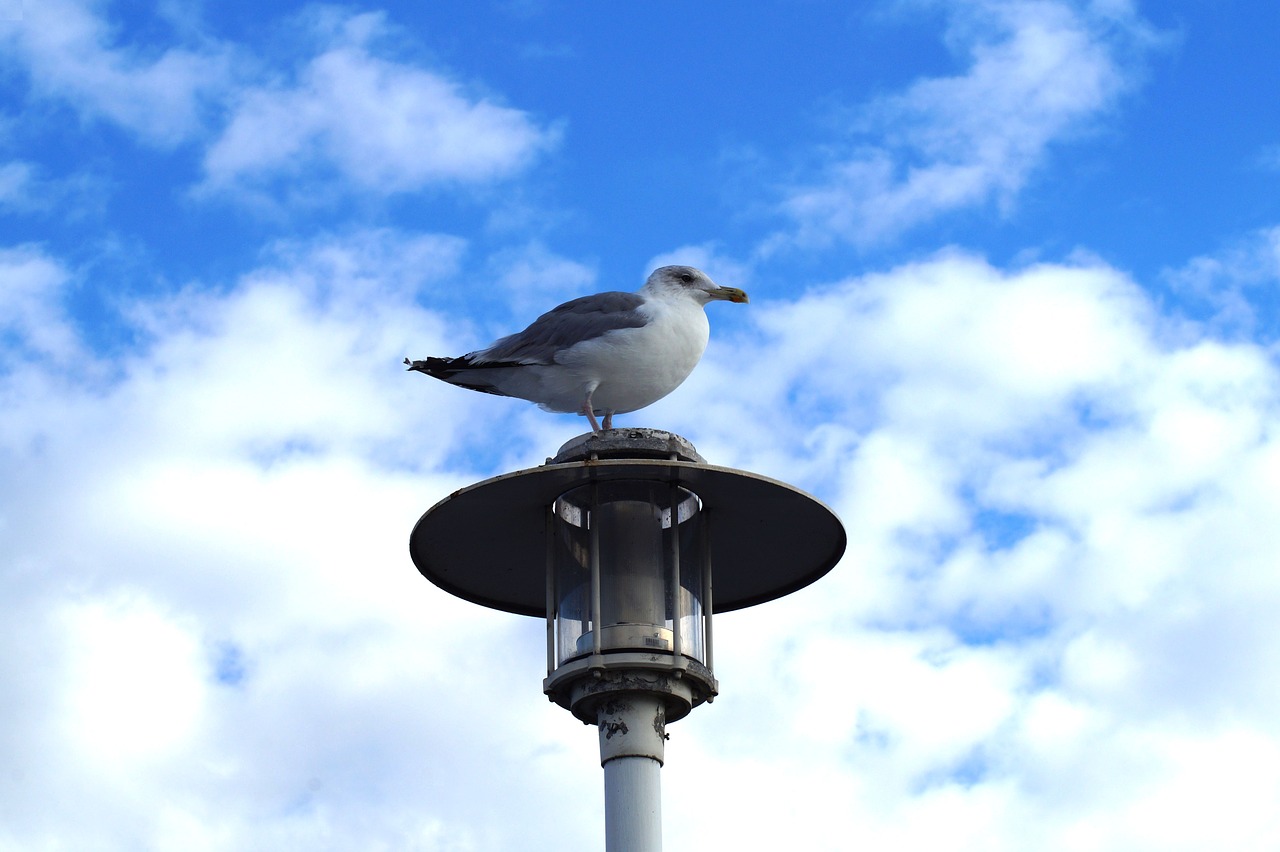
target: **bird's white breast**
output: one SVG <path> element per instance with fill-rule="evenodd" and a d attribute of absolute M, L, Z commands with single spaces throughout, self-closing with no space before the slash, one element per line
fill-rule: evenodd
<path fill-rule="evenodd" d="M 699 362 L 709 340 L 709 324 L 702 305 L 692 298 L 649 299 L 640 309 L 650 321 L 640 328 L 619 329 L 573 347 L 562 354 L 558 361 L 572 370 L 583 384 L 594 382 L 593 407 L 598 411 L 630 412 L 646 406 L 669 394 L 685 380 Z"/>

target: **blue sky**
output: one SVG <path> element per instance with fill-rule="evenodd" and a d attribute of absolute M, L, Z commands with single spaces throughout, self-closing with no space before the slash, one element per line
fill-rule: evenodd
<path fill-rule="evenodd" d="M 661 263 L 686 262 L 752 294 L 750 305 L 711 305 L 712 345 L 684 387 L 618 423 L 674 430 L 712 461 L 793 482 L 835 507 L 851 534 L 845 561 L 809 590 L 716 620 L 718 700 L 674 726 L 662 783 L 668 848 L 1270 850 L 1280 846 L 1280 626 L 1280 363 L 1280 126 L 1277 4 L 1257 1 L 991 0 L 606 5 L 539 2 L 350 5 L 0 0 L 0 662 L 0 848 L 497 850 L 600 845 L 603 807 L 595 736 L 540 696 L 541 624 L 454 601 L 416 574 L 405 547 L 416 517 L 458 486 L 540 462 L 585 427 L 580 419 L 404 374 L 400 359 L 474 350 L 573 295 L 638 286 Z"/>

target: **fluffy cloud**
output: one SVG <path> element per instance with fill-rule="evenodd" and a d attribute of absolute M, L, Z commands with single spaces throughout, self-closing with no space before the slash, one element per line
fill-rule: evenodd
<path fill-rule="evenodd" d="M 30 187 L 32 183 L 32 168 L 29 164 L 21 162 L 9 162 L 0 167 L 0 206 L 23 207 L 29 205 Z"/>
<path fill-rule="evenodd" d="M 67 360 L 77 354 L 79 345 L 75 335 L 69 330 L 62 305 L 66 295 L 65 291 L 72 274 L 59 262 L 33 245 L 0 250 L 0 332 L 0 337 L 11 356 L 34 356 Z"/>
<path fill-rule="evenodd" d="M 227 126 L 205 155 L 205 190 L 270 185 L 273 181 L 318 169 L 322 175 L 339 176 L 360 189 L 383 193 L 410 191 L 435 183 L 487 181 L 517 173 L 556 141 L 557 132 L 538 126 L 526 113 L 468 93 L 461 84 L 436 72 L 378 56 L 374 47 L 386 28 L 379 13 L 351 17 L 333 29 L 331 43 L 287 81 L 249 89 L 239 94 Z"/>
<path fill-rule="evenodd" d="M 90 161 L 149 188 L 140 205 L 203 178 L 204 192 L 276 203 L 305 195 L 365 197 L 485 183 L 518 174 L 557 141 L 554 128 L 414 55 L 419 43 L 376 16 L 311 6 L 292 19 L 306 52 L 260 55 L 212 38 L 197 6 L 162 0 L 158 13 L 94 0 L 55 0 L 0 21 L 0 64 L 35 121 L 77 117 L 55 142 L 1 117 L 0 210 L 47 243 L 0 246 L 0 849 L 418 848 L 483 850 L 598 846 L 603 819 L 596 735 L 541 697 L 543 625 L 459 602 L 420 578 L 407 557 L 407 534 L 423 510 L 465 483 L 542 462 L 582 421 L 404 373 L 401 357 L 463 352 L 596 280 L 589 258 L 549 250 L 550 226 L 513 189 L 470 243 L 452 235 L 291 220 L 248 271 L 206 281 L 187 278 L 240 261 L 220 240 L 237 229 L 188 199 L 98 225 L 59 229 L 75 179 L 64 177 L 86 125 L 112 123 Z M 1279 239 L 1266 229 L 1168 274 L 1162 282 L 1215 308 L 1205 323 L 1170 312 L 1145 283 L 1089 256 L 1004 269 L 961 249 L 843 279 L 819 253 L 779 271 L 779 290 L 751 286 L 772 269 L 739 264 L 718 242 L 685 246 L 652 262 L 692 262 L 755 296 L 749 307 L 712 306 L 713 340 L 701 368 L 671 397 L 624 420 L 685 433 L 708 459 L 794 482 L 838 509 L 851 535 L 845 561 L 817 584 L 771 604 L 717 618 L 716 667 L 723 695 L 671 729 L 663 806 L 668 846 L 1020 850 L 1280 849 L 1280 686 L 1280 584 L 1273 566 L 1280 546 L 1280 375 L 1269 325 Z M 1093 125 L 1133 82 L 1146 35 L 1128 0 L 905 0 L 895 8 L 941 10 L 962 69 L 870 103 L 862 115 L 865 147 L 843 150 L 792 195 L 790 240 L 872 242 L 962 206 L 1013 203 L 1054 145 Z M 410 213 L 367 202 L 355 214 L 382 223 Z M 124 277 L 97 260 L 106 251 L 130 256 Z"/>
<path fill-rule="evenodd" d="M 431 592 L 406 558 L 407 534 L 420 511 L 476 474 L 451 470 L 445 459 L 463 445 L 465 405 L 445 406 L 435 387 L 407 378 L 398 362 L 409 344 L 448 347 L 444 318 L 414 305 L 453 275 L 461 245 L 452 238 L 375 232 L 276 247 L 275 260 L 218 295 L 191 290 L 131 308 L 142 349 L 118 362 L 109 380 L 13 356 L 31 348 L 29 326 L 65 338 L 76 330 L 48 307 L 67 274 L 57 262 L 25 248 L 5 254 L 3 293 L 28 280 L 19 335 L 4 340 L 7 370 L 0 374 L 0 476 L 6 484 L 0 506 L 6 591 L 0 652 L 12 701 L 4 701 L 5 765 L 0 845 L 28 846 L 51 836 L 70 846 L 238 849 L 261 844 L 345 848 L 380 837 L 391 847 L 438 841 L 462 848 L 494 848 L 484 804 L 455 783 L 459 741 L 489 738 L 475 727 L 508 730 L 485 763 L 498 768 L 538 748 L 550 784 L 566 759 L 554 740 L 530 728 L 547 712 L 537 690 L 538 645 L 528 636 L 504 640 L 520 626 Z M 423 710 L 454 690 L 504 714 L 511 703 L 493 692 L 520 681 L 526 722 L 511 726 L 467 702 Z M 474 667 L 459 680 L 456 662 L 502 657 L 511 670 Z M 382 816 L 390 799 L 404 802 L 389 823 Z M 437 803 L 415 816 L 423 795 Z M 515 786 L 528 774 L 504 771 Z"/>
<path fill-rule="evenodd" d="M 526 322 L 559 303 L 592 292 L 597 274 L 590 266 L 552 252 L 540 243 L 534 242 L 521 247 L 502 251 L 493 256 L 489 263 L 496 286 L 510 312 L 510 321 L 517 323 Z M 518 329 L 508 328 L 497 332 L 498 335 L 508 334 Z M 472 298 L 481 298 L 481 292 L 473 292 Z M 626 289 L 621 286 L 610 289 Z"/>
<path fill-rule="evenodd" d="M 1212 849 L 1220 823 L 1204 821 L 1202 800 L 1226 814 L 1233 848 L 1264 850 L 1280 839 L 1280 823 L 1264 802 L 1280 793 L 1280 775 L 1248 756 L 1277 750 L 1280 691 L 1262 674 L 1280 666 L 1280 634 L 1269 615 L 1280 602 L 1272 555 L 1280 544 L 1280 446 L 1273 427 L 1280 412 L 1280 373 L 1263 347 L 1216 340 L 1158 314 L 1134 283 L 1101 264 L 1043 265 L 1006 273 L 964 254 L 942 254 L 932 260 L 832 286 L 787 305 L 758 305 L 762 335 L 714 349 L 693 390 L 714 400 L 713 416 L 732 424 L 733 441 L 708 454 L 715 460 L 799 478 L 835 501 L 850 531 L 845 563 L 814 587 L 766 607 L 725 617 L 717 629 L 718 659 L 753 658 L 720 665 L 725 692 L 711 714 L 741 702 L 785 732 L 743 750 L 742 732 L 697 717 L 698 771 L 731 782 L 714 808 L 759 814 L 773 807 L 791 815 L 785 830 L 808 827 L 805 848 L 836 849 L 857 843 L 907 849 L 938 842 L 964 849 Z M 761 817 L 698 839 L 707 843 L 783 842 L 781 824 Z M 676 430 L 698 428 L 675 403 L 664 412 Z"/>
<path fill-rule="evenodd" d="M 179 14 L 156 22 L 156 27 L 172 29 L 180 44 L 162 49 L 139 43 L 121 43 L 110 20 L 96 4 L 77 0 L 52 0 L 31 7 L 22 19 L 0 22 L 0 44 L 9 47 L 5 59 L 24 70 L 32 97 L 66 102 L 87 120 L 106 120 L 127 129 L 147 144 L 163 146 L 207 142 L 199 193 L 229 193 L 264 203 L 320 199 L 341 183 L 344 192 L 394 193 L 419 190 L 427 186 L 482 183 L 515 175 L 558 142 L 559 131 L 440 72 L 389 55 L 394 33 L 380 12 L 347 16 L 320 6 L 298 16 L 320 48 L 295 68 L 286 57 L 249 56 L 245 47 L 218 40 L 202 31 L 198 20 Z M 14 163 L 0 173 L 0 204 L 17 199 L 31 176 Z"/>
<path fill-rule="evenodd" d="M 92 5 L 76 0 L 49 0 L 25 5 L 22 17 L 7 21 L 0 16 L 0 43 L 7 46 L 10 59 L 19 61 L 26 70 L 33 94 L 68 101 L 86 118 L 108 120 L 131 130 L 151 144 L 170 145 L 192 138 L 203 129 L 206 113 L 218 93 L 230 82 L 228 55 L 218 47 L 171 47 L 159 52 L 144 45 L 118 43 L 114 29 L 96 15 Z"/>
<path fill-rule="evenodd" d="M 822 178 L 793 188 L 782 207 L 798 230 L 769 244 L 770 248 L 793 240 L 808 243 L 839 239 L 861 244 L 878 242 L 946 212 L 994 201 L 1008 207 L 1052 145 L 1088 126 L 1133 84 L 1136 72 L 1129 60 L 1127 45 L 1151 39 L 1144 25 L 1124 3 L 1086 6 L 1055 0 L 972 0 L 944 6 L 949 19 L 947 43 L 968 64 L 962 75 L 921 79 L 901 94 L 884 97 L 869 104 L 856 131 L 866 142 L 829 163 Z"/>
<path fill-rule="evenodd" d="M 103 181 L 87 173 L 61 178 L 50 178 L 40 166 L 25 160 L 16 160 L 0 165 L 0 212 L 16 215 L 60 216 L 73 221 L 96 214 L 101 208 L 105 194 Z"/>
<path fill-rule="evenodd" d="M 1280 283 L 1280 225 L 1261 229 L 1233 243 L 1218 253 L 1196 257 L 1179 268 L 1166 271 L 1165 280 L 1181 298 L 1193 306 L 1206 309 L 1218 327 L 1231 333 L 1274 339 L 1280 319 L 1274 299 L 1266 297 L 1266 292 Z"/>
<path fill-rule="evenodd" d="M 763 607 L 721 617 L 716 628 L 722 697 L 675 726 L 664 781 L 668 839 L 685 845 L 948 846 L 965 849 L 1204 849 L 1218 833 L 1235 849 L 1268 850 L 1279 839 L 1276 686 L 1260 674 L 1280 666 L 1279 585 L 1270 566 L 1278 546 L 1280 376 L 1261 347 L 1220 341 L 1159 314 L 1132 280 L 1095 261 L 1000 270 L 969 254 L 953 252 L 749 308 L 756 321 L 736 335 L 719 335 L 689 385 L 636 419 L 685 432 L 711 460 L 781 477 L 814 491 L 839 509 L 851 534 L 846 561 L 813 587 Z M 5 704 L 4 841 L 18 847 L 52 835 L 64 842 L 219 849 L 272 845 L 337 848 L 365 842 L 497 850 L 570 834 L 582 846 L 598 842 L 601 806 L 594 736 L 539 697 L 540 624 L 471 607 L 431 588 L 408 564 L 404 539 L 418 513 L 457 486 L 548 454 L 574 425 L 525 406 L 407 378 L 396 365 L 407 346 L 452 352 L 460 318 L 432 305 L 452 289 L 462 245 L 444 236 L 370 232 L 276 246 L 267 264 L 220 292 L 194 290 L 133 306 L 132 319 L 144 347 L 117 364 L 111 381 L 68 377 L 40 358 L 21 361 L 3 377 L 0 520 L 5 530 L 4 668 L 25 701 Z M 14 248 L 4 268 L 41 282 L 24 313 L 74 336 L 51 305 L 69 275 L 54 258 Z M 570 827 L 549 818 L 566 797 L 582 809 Z M 476 470 L 496 427 L 508 448 Z M 1206 826 L 1198 802 L 1211 803 L 1226 823 Z"/>

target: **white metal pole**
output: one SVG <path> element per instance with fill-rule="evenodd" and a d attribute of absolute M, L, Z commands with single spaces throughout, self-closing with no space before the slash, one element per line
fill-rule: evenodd
<path fill-rule="evenodd" d="M 600 747 L 605 783 L 606 852 L 662 852 L 661 818 L 660 771 L 664 757 L 665 736 L 665 707 L 659 697 L 639 693 L 628 693 L 606 701 L 598 709 Z"/>

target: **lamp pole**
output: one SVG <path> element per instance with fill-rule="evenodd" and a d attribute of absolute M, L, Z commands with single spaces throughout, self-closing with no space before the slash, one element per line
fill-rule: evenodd
<path fill-rule="evenodd" d="M 845 551 L 845 530 L 833 512 L 814 498 L 786 484 L 751 473 L 709 465 L 684 438 L 658 430 L 630 429 L 580 436 L 541 466 L 500 476 L 457 491 L 422 515 L 410 538 L 411 557 L 421 573 L 444 590 L 480 605 L 547 619 L 547 667 L 543 693 L 584 723 L 597 726 L 605 776 L 606 852 L 658 852 L 661 848 L 660 770 L 665 758 L 666 727 L 719 692 L 712 670 L 712 614 L 764 603 L 810 584 L 829 571 Z"/>
<path fill-rule="evenodd" d="M 662 847 L 661 824 L 660 770 L 663 763 L 665 739 L 665 709 L 660 699 L 651 694 L 634 693 L 626 697 L 608 701 L 600 705 L 598 715 L 600 751 L 605 783 L 606 850 L 639 850 L 658 852 Z"/>

